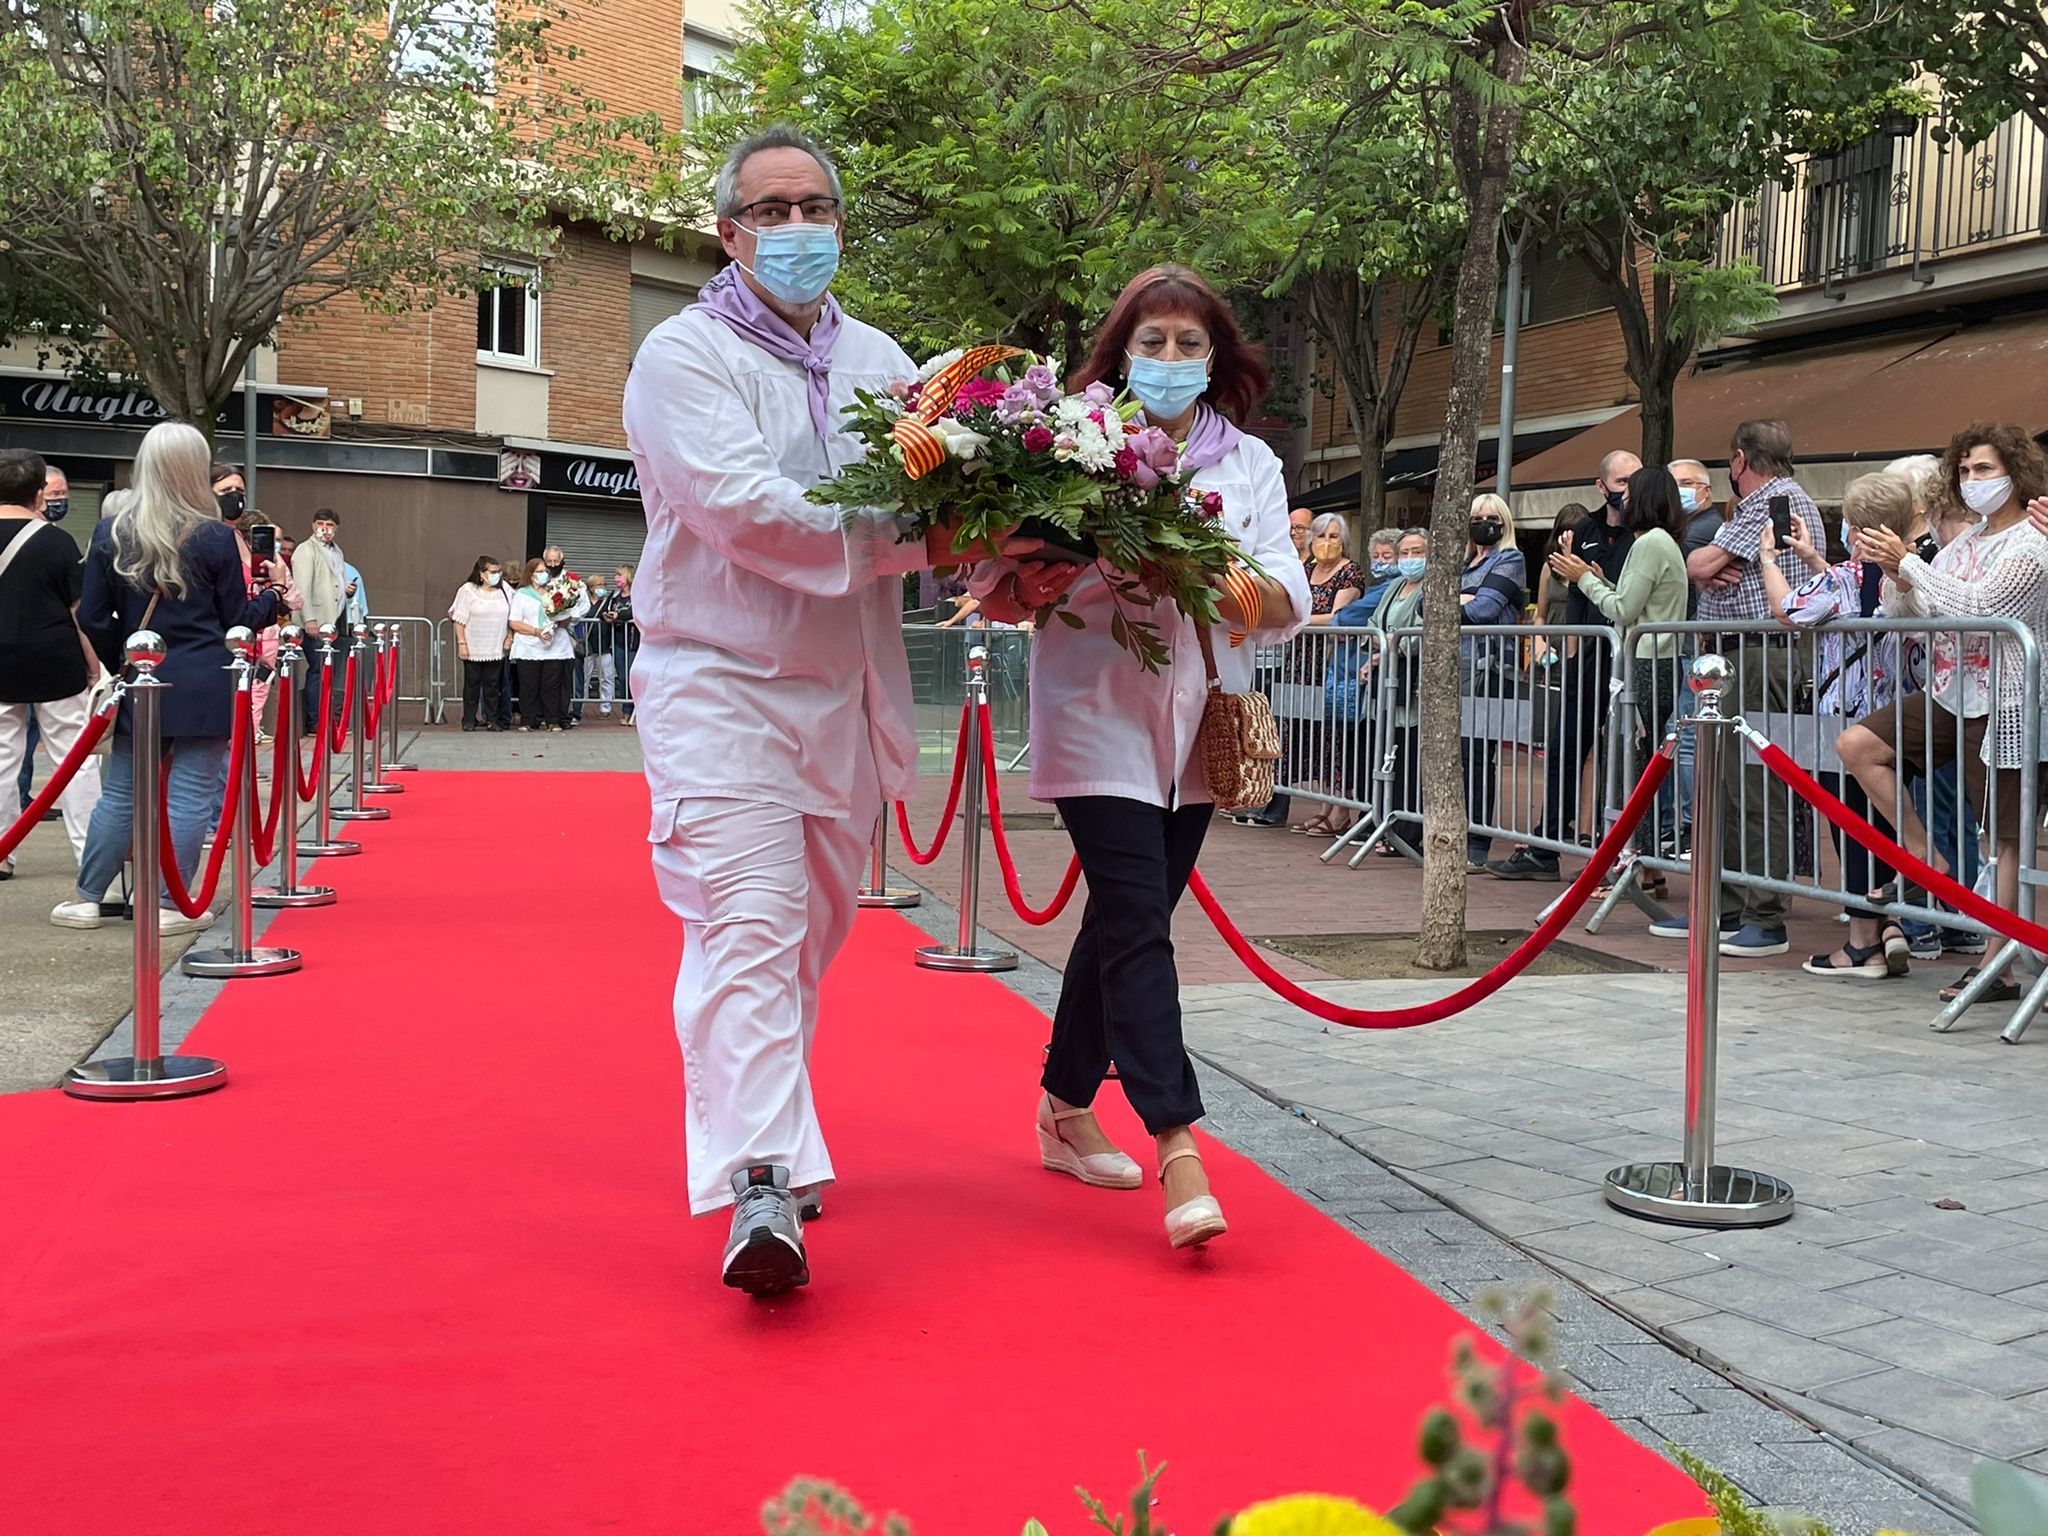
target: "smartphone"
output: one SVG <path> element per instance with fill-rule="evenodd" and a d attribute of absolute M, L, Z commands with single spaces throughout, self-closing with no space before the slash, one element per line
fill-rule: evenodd
<path fill-rule="evenodd" d="M 267 561 L 277 559 L 278 531 L 276 525 L 258 524 L 250 527 L 249 536 L 252 552 L 259 559 Z"/>
<path fill-rule="evenodd" d="M 1788 548 L 1792 529 L 1791 503 L 1788 495 L 1781 494 L 1770 497 L 1767 503 L 1775 540 L 1780 549 Z"/>

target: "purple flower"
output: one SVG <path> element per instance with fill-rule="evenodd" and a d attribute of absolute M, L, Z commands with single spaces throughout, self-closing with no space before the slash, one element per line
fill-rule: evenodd
<path fill-rule="evenodd" d="M 1035 454 L 1044 452 L 1052 447 L 1055 435 L 1045 426 L 1033 426 L 1024 433 L 1022 441 L 1026 451 Z"/>
<path fill-rule="evenodd" d="M 1022 389 L 1041 399 L 1058 395 L 1058 382 L 1050 367 L 1043 364 L 1034 364 L 1027 368 L 1020 383 Z"/>
<path fill-rule="evenodd" d="M 1127 445 L 1136 452 L 1142 462 L 1158 476 L 1174 473 L 1178 469 L 1179 453 L 1171 438 L 1159 428 L 1148 426 L 1130 434 Z"/>
<path fill-rule="evenodd" d="M 1093 407 L 1106 407 L 1115 400 L 1115 391 L 1106 383 L 1098 381 L 1087 386 L 1082 393 L 1082 397 Z"/>
<path fill-rule="evenodd" d="M 1220 517 L 1223 510 L 1223 499 L 1219 492 L 1210 491 L 1202 494 L 1202 508 L 1205 514 L 1212 518 Z"/>

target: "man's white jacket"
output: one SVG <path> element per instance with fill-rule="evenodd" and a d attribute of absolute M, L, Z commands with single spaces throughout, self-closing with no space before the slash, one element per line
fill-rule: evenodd
<path fill-rule="evenodd" d="M 667 837 L 679 799 L 701 796 L 755 800 L 831 818 L 871 812 L 852 804 L 853 764 L 870 753 L 884 798 L 906 798 L 915 786 L 916 743 L 907 664 L 901 636 L 900 574 L 926 565 L 922 540 L 899 544 L 894 521 L 869 515 L 847 530 L 838 508 L 811 504 L 802 493 L 860 456 L 862 444 L 841 430 L 822 439 L 813 424 L 804 369 L 769 355 L 703 310 L 690 309 L 656 327 L 637 354 L 622 410 L 650 528 L 633 595 L 644 642 L 633 667 L 633 692 L 653 802 L 655 840 Z M 847 317 L 836 344 L 828 400 L 835 425 L 858 389 L 878 391 L 918 370 L 884 333 Z"/>

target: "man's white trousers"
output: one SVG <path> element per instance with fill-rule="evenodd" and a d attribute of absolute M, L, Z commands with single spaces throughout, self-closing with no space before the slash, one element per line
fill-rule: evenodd
<path fill-rule="evenodd" d="M 662 900 L 684 923 L 685 945 L 674 1000 L 676 1027 L 685 1065 L 689 1198 L 693 1215 L 731 1204 L 731 1175 L 751 1165 L 774 1164 L 789 1168 L 792 1187 L 828 1182 L 835 1176 L 817 1116 L 809 1074 L 821 978 L 850 932 L 857 910 L 857 892 L 880 811 L 879 791 L 871 761 L 861 765 L 853 815 L 844 819 L 809 816 L 786 807 L 732 799 L 702 798 L 680 801 L 666 837 L 653 843 L 653 863 Z"/>

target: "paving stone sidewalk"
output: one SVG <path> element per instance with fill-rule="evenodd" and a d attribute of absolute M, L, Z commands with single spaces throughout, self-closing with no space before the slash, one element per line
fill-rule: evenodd
<path fill-rule="evenodd" d="M 1677 1156 L 1682 1118 L 1683 994 L 1677 977 L 1640 975 L 1524 981 L 1466 1014 L 1422 1030 L 1370 1032 L 1329 1028 L 1247 985 L 1186 989 L 1189 1044 L 1205 1058 L 1463 1212 L 1672 1344 L 1954 1501 L 1965 1501 L 1971 1466 L 1989 1456 L 2048 1471 L 2048 1112 L 2040 1091 L 2048 1063 L 2037 1049 L 2002 1045 L 1989 1018 L 1939 1036 L 1923 1025 L 1934 981 L 1917 978 L 1878 990 L 1781 974 L 1728 977 L 1722 995 L 1719 1158 L 1791 1180 L 1800 1201 L 1793 1221 L 1769 1230 L 1705 1232 L 1641 1221 L 1610 1210 L 1599 1194 L 1603 1172 L 1620 1162 Z M 1394 1007 L 1439 990 L 1411 982 L 1329 984 L 1330 997 L 1369 1007 Z"/>

